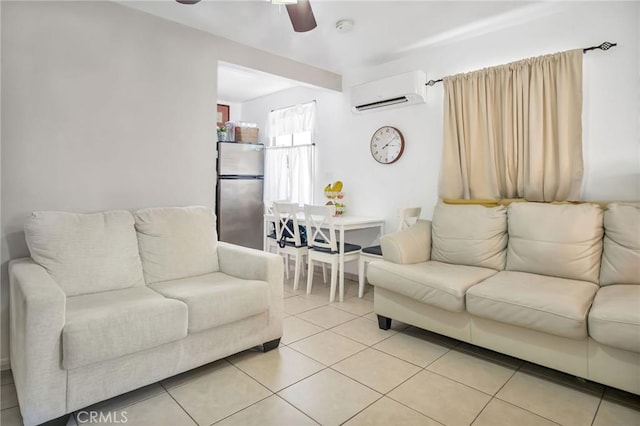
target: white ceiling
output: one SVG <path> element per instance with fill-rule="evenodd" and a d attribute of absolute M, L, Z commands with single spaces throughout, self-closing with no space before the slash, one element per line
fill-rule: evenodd
<path fill-rule="evenodd" d="M 502 1 L 439 1 L 417 0 L 410 1 L 384 0 L 310 0 L 319 27 L 305 34 L 293 32 L 285 6 L 272 5 L 268 0 L 204 0 L 194 5 L 182 5 L 173 0 L 115 0 L 127 6 L 269 52 L 340 74 L 352 69 L 377 65 L 437 44 L 492 31 L 534 19 L 556 2 Z M 250 71 L 234 66 L 222 66 L 219 78 L 219 99 L 230 101 L 242 101 L 291 87 L 292 81 L 268 75 L 258 75 L 260 79 L 251 81 Z M 351 19 L 356 23 L 352 32 L 339 33 L 334 26 L 341 19 Z"/>

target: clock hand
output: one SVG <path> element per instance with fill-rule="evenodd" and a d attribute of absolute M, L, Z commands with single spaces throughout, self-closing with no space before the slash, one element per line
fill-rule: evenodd
<path fill-rule="evenodd" d="M 382 147 L 382 149 L 384 149 L 389 145 L 396 139 L 397 139 L 397 135 L 393 137 L 387 144 Z"/>

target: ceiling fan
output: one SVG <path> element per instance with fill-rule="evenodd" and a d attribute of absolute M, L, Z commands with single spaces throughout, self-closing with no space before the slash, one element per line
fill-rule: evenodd
<path fill-rule="evenodd" d="M 285 5 L 292 25 L 295 32 L 306 32 L 316 28 L 317 24 L 310 4 L 309 0 L 270 0 L 272 4 Z M 184 4 L 196 4 L 201 0 L 175 0 L 179 3 Z"/>

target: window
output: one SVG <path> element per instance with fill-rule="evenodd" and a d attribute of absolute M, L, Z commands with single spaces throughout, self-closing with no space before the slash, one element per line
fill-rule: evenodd
<path fill-rule="evenodd" d="M 268 137 L 265 161 L 265 177 L 264 200 L 268 202 L 286 200 L 300 204 L 313 203 L 313 196 L 315 115 L 316 105 L 315 101 L 308 103 L 271 111 L 268 118 Z"/>

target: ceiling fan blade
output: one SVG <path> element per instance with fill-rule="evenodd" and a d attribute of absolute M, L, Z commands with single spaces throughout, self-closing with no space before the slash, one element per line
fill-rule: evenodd
<path fill-rule="evenodd" d="M 201 0 L 175 0 L 179 3 L 184 4 L 195 4 L 199 2 Z"/>
<path fill-rule="evenodd" d="M 316 28 L 317 24 L 310 4 L 308 0 L 300 0 L 295 4 L 285 5 L 290 18 L 293 28 L 295 32 L 306 32 Z"/>

